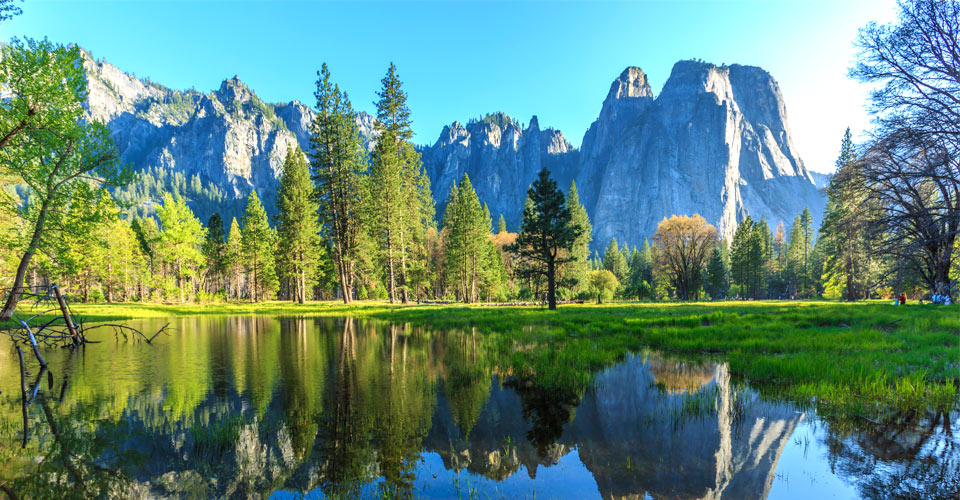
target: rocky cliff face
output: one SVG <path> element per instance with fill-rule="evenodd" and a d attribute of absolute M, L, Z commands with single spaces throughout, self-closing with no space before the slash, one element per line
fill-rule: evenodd
<path fill-rule="evenodd" d="M 484 122 L 446 127 L 435 145 L 423 149 L 424 164 L 440 199 L 453 181 L 468 173 L 482 200 L 490 204 L 492 213 L 504 212 L 512 229 L 517 227 L 528 187 L 542 164 L 549 167 L 563 189 L 574 179 L 594 227 L 594 247 L 603 248 L 612 236 L 634 246 L 653 235 L 660 220 L 673 214 L 701 214 L 726 237 L 731 237 L 739 221 L 749 214 L 755 218 L 766 217 L 772 228 L 781 220 L 788 224 L 808 205 L 818 223 L 826 200 L 802 163 L 790 137 L 785 106 L 776 81 L 760 68 L 736 65 L 720 66 L 694 61 L 677 62 L 660 95 L 655 97 L 642 69 L 628 66 L 613 82 L 597 119 L 585 133 L 579 155 L 568 146 L 554 149 L 541 147 L 551 137 L 561 137 L 558 131 L 540 131 L 540 148 L 530 147 L 530 129 L 521 131 L 513 122 L 504 127 Z"/>
<path fill-rule="evenodd" d="M 628 68 L 614 83 L 598 118 L 584 136 L 577 179 L 593 222 L 596 240 L 606 243 L 611 237 L 634 243 L 655 233 L 657 222 L 673 214 L 701 214 L 724 235 L 731 238 L 739 220 L 749 214 L 755 218 L 766 217 L 772 227 L 782 220 L 788 224 L 807 205 L 819 221 L 825 201 L 800 159 L 790 137 L 785 108 L 777 83 L 761 68 L 735 65 L 721 67 L 697 61 L 682 61 L 676 64 L 660 95 L 654 99 L 639 68 Z"/>
<path fill-rule="evenodd" d="M 759 67 L 719 66 L 696 61 L 677 62 L 659 97 L 653 94 L 646 75 L 638 67 L 628 67 L 613 82 L 596 121 L 587 129 L 578 152 L 557 129 L 541 128 L 535 115 L 526 126 L 501 113 L 445 127 L 433 145 L 419 147 L 441 217 L 450 186 L 468 174 L 482 201 L 487 203 L 494 219 L 502 213 L 512 231 L 519 227 L 526 191 L 542 167 L 548 167 L 564 191 L 575 180 L 593 224 L 595 247 L 603 248 L 611 237 L 636 246 L 655 232 L 658 221 L 673 214 L 701 214 L 729 238 L 744 216 L 766 217 L 772 228 L 781 220 L 788 223 L 808 205 L 819 224 L 826 198 L 802 163 L 790 137 L 785 106 L 776 81 Z M 219 89 L 208 93 L 174 90 L 128 75 L 112 65 L 87 58 L 86 65 L 89 84 L 88 114 L 109 124 L 119 143 L 124 161 L 139 169 L 162 167 L 215 186 L 225 195 L 220 208 L 226 220 L 238 213 L 249 191 L 256 189 L 272 213 L 277 183 L 287 148 L 298 144 L 307 151 L 312 109 L 296 101 L 282 104 L 265 103 L 237 77 L 223 81 Z M 369 150 L 375 140 L 374 117 L 361 112 L 357 122 Z M 202 221 L 209 217 L 210 203 L 197 210 Z"/>
<path fill-rule="evenodd" d="M 273 213 L 277 185 L 287 149 L 300 145 L 305 151 L 309 144 L 310 126 L 314 115 L 312 110 L 298 101 L 280 104 L 265 103 L 237 77 L 224 80 L 219 89 L 205 94 L 195 90 L 177 91 L 127 74 L 110 64 L 87 56 L 85 63 L 88 81 L 88 115 L 108 123 L 120 148 L 123 162 L 132 164 L 136 170 L 158 167 L 181 173 L 187 178 L 198 176 L 203 183 L 216 185 L 224 195 L 223 214 L 227 222 L 243 207 L 242 199 L 255 189 L 263 200 L 268 212 Z M 361 112 L 358 122 L 369 147 L 373 132 L 374 118 Z M 202 209 L 196 214 L 204 221 L 211 215 Z"/>
<path fill-rule="evenodd" d="M 519 227 L 528 186 L 543 167 L 549 168 L 562 188 L 566 190 L 575 174 L 578 154 L 559 131 L 549 128 L 541 130 L 536 115 L 525 128 L 516 120 L 499 112 L 470 122 L 465 126 L 457 122 L 445 127 L 434 145 L 421 148 L 422 160 L 438 205 L 438 217 L 442 217 L 444 204 L 453 183 L 460 182 L 464 174 L 468 175 L 481 201 L 487 203 L 494 221 L 501 213 L 512 231 Z"/>

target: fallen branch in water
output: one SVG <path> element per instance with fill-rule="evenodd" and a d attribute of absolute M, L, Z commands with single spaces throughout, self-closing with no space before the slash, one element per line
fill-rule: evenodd
<path fill-rule="evenodd" d="M 82 317 L 73 316 L 66 300 L 58 286 L 54 284 L 44 293 L 34 293 L 27 290 L 21 292 L 21 297 L 36 298 L 35 309 L 39 309 L 41 304 L 50 303 L 53 307 L 42 310 L 25 319 L 16 319 L 20 327 L 3 331 L 17 344 L 21 343 L 30 344 L 41 366 L 47 366 L 39 351 L 39 345 L 51 346 L 59 344 L 71 347 L 78 347 L 84 344 L 96 342 L 87 340 L 86 333 L 99 328 L 107 327 L 112 328 L 117 339 L 143 341 L 150 344 L 161 334 L 168 332 L 169 322 L 156 332 L 149 335 L 131 326 L 116 324 L 100 324 L 86 327 Z M 52 318 L 39 325 L 33 324 L 39 318 L 53 314 Z"/>
<path fill-rule="evenodd" d="M 167 323 L 151 336 L 148 336 L 139 330 L 130 326 L 118 324 L 99 324 L 82 330 L 85 332 L 90 331 L 98 328 L 109 327 L 114 329 L 114 333 L 117 338 L 122 337 L 127 341 L 131 336 L 138 341 L 144 341 L 150 345 L 154 339 L 161 334 L 166 334 L 170 323 Z"/>

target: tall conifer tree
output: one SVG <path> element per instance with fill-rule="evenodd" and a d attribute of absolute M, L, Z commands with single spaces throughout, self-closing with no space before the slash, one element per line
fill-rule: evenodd
<path fill-rule="evenodd" d="M 522 225 L 515 244 L 511 245 L 510 249 L 523 259 L 532 263 L 527 268 L 527 273 L 542 274 L 546 279 L 548 309 L 556 310 L 556 277 L 557 266 L 571 260 L 570 251 L 582 229 L 571 224 L 571 214 L 566 204 L 563 192 L 557 188 L 556 182 L 551 178 L 549 170 L 544 167 L 528 191 L 529 204 L 525 207 Z"/>
<path fill-rule="evenodd" d="M 309 172 L 303 153 L 298 146 L 295 150 L 289 149 L 280 179 L 277 197 L 278 219 L 277 229 L 278 237 L 278 252 L 280 257 L 282 274 L 290 289 L 292 300 L 302 304 L 306 301 L 317 280 L 317 274 L 324 249 L 319 240 L 319 228 L 317 218 L 317 205 Z"/>
<path fill-rule="evenodd" d="M 348 304 L 353 298 L 354 281 L 358 270 L 360 235 L 362 224 L 361 200 L 363 189 L 363 176 L 367 169 L 366 153 L 363 147 L 356 121 L 356 114 L 346 93 L 340 91 L 337 85 L 332 83 L 328 66 L 324 62 L 316 83 L 316 114 L 311 129 L 311 173 L 315 185 L 321 223 L 326 227 L 326 233 L 336 270 L 343 302 Z"/>
<path fill-rule="evenodd" d="M 250 293 L 252 301 L 261 301 L 269 294 L 275 294 L 279 286 L 276 272 L 275 261 L 276 236 L 274 230 L 270 228 L 265 210 L 255 190 L 250 193 L 244 215 L 241 242 L 244 263 L 250 276 Z"/>

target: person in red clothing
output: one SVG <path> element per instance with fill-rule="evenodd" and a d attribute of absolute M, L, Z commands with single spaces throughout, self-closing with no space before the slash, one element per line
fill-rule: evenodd
<path fill-rule="evenodd" d="M 899 297 L 899 301 L 900 305 L 905 305 L 906 299 L 906 297 L 904 293 L 901 293 Z"/>

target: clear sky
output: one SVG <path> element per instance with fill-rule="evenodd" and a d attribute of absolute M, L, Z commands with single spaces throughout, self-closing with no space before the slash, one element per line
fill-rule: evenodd
<path fill-rule="evenodd" d="M 349 92 L 356 108 L 372 112 L 376 91 L 390 61 L 395 62 L 409 95 L 417 143 L 434 143 L 444 124 L 503 110 L 525 123 L 536 113 L 541 127 L 556 127 L 576 146 L 597 114 L 611 82 L 627 65 L 642 67 L 657 94 L 677 60 L 696 58 L 715 63 L 758 65 L 769 71 L 781 86 L 795 143 L 809 170 L 831 172 L 844 128 L 850 126 L 856 135 L 871 125 L 865 108 L 867 88 L 847 78 L 858 28 L 872 20 L 888 22 L 895 18 L 894 0 L 804 0 L 665 2 L 367 2 L 141 1 L 25 0 L 21 16 L 0 26 L 0 38 L 46 36 L 57 42 L 75 42 L 124 70 L 174 88 L 218 89 L 221 80 L 237 75 L 267 102 L 299 100 L 312 106 L 316 72 L 325 60 L 330 66 L 334 80 Z"/>

